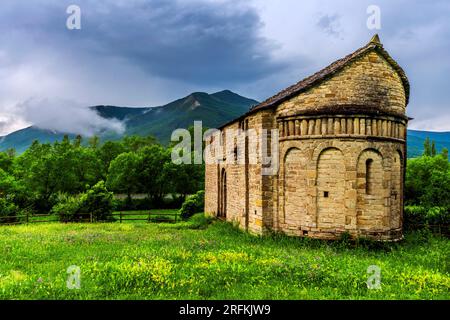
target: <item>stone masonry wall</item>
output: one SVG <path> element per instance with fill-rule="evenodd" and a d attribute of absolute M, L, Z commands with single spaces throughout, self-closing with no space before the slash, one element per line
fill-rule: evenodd
<path fill-rule="evenodd" d="M 358 105 L 375 106 L 381 109 L 389 109 L 395 112 L 405 114 L 406 102 L 405 91 L 401 80 L 398 74 L 384 58 L 378 52 L 372 51 L 345 67 L 331 78 L 323 82 L 317 86 L 281 104 L 277 109 L 277 116 L 291 114 L 295 114 L 304 111 L 318 109 L 322 107 L 327 107 L 353 104 Z"/>
<path fill-rule="evenodd" d="M 290 235 L 334 239 L 344 232 L 348 232 L 353 236 L 365 236 L 382 240 L 395 240 L 402 237 L 403 192 L 403 174 L 406 151 L 406 135 L 407 121 L 405 116 L 406 100 L 402 81 L 390 64 L 378 53 L 371 51 L 311 89 L 282 103 L 275 109 L 257 111 L 222 129 L 253 128 L 260 134 L 262 129 L 278 128 L 280 133 L 279 150 L 279 169 L 277 175 L 263 177 L 261 159 L 255 164 L 232 164 L 206 165 L 206 189 L 205 212 L 214 215 L 218 213 L 220 174 L 225 169 L 227 189 L 227 205 L 226 220 L 235 222 L 241 228 L 253 233 L 262 234 L 270 230 L 283 232 Z M 382 112 L 366 112 L 367 108 L 340 113 L 340 107 L 349 105 L 379 108 Z M 246 160 L 256 152 L 246 146 Z M 235 155 L 226 153 L 223 159 Z"/>

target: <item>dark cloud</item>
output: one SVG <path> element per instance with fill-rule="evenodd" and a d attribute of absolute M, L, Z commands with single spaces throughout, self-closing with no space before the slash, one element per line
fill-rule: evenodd
<path fill-rule="evenodd" d="M 78 104 L 91 105 L 97 104 L 154 105 L 165 103 L 191 91 L 219 90 L 244 83 L 257 81 L 272 73 L 282 70 L 288 64 L 275 61 L 272 56 L 275 44 L 261 36 L 262 23 L 257 12 L 244 1 L 220 2 L 201 0 L 168 1 L 164 0 L 104 0 L 47 0 L 43 1 L 1 0 L 0 10 L 0 82 L 4 84 L 0 89 L 0 117 L 14 114 L 24 121 L 53 129 L 57 123 L 87 132 L 96 128 L 80 127 L 80 122 L 88 118 L 85 113 L 55 101 L 74 101 Z M 81 30 L 70 30 L 66 29 L 67 7 L 74 4 L 81 8 Z M 95 121 L 87 125 L 95 124 L 103 129 L 104 122 Z M 0 128 L 0 133 L 7 131 L 5 125 Z M 75 124 L 70 126 L 67 119 L 72 119 Z M 62 117 L 59 122 L 54 116 Z"/>
<path fill-rule="evenodd" d="M 61 123 L 68 125 L 64 105 L 56 101 L 76 101 L 77 106 L 101 104 L 147 106 L 161 105 L 194 91 L 214 91 L 231 89 L 247 96 L 261 100 L 273 95 L 279 90 L 313 73 L 365 44 L 374 33 L 379 33 L 384 46 L 406 71 L 411 83 L 411 96 L 408 114 L 417 120 L 410 123 L 412 127 L 423 129 L 450 130 L 448 104 L 450 97 L 447 78 L 450 71 L 450 25 L 448 17 L 450 13 L 450 2 L 443 0 L 429 2 L 417 0 L 379 1 L 330 0 L 314 1 L 283 0 L 283 4 L 267 0 L 41 0 L 2 0 L 0 5 L 0 123 L 0 135 L 36 120 L 43 126 L 53 123 L 41 120 L 56 114 L 62 117 Z M 72 4 L 80 5 L 82 12 L 82 30 L 71 31 L 66 29 L 66 8 Z M 367 30 L 367 6 L 377 4 L 381 10 L 381 30 Z M 30 100 L 41 109 L 30 106 L 19 111 L 18 103 Z M 86 115 L 72 112 L 72 116 L 84 121 Z M 51 107 L 39 102 L 48 100 Z M 94 121 L 101 129 L 105 124 Z"/>
<path fill-rule="evenodd" d="M 24 32 L 41 46 L 60 51 L 65 51 L 76 59 L 94 55 L 106 59 L 110 57 L 120 58 L 148 72 L 154 76 L 192 82 L 205 85 L 213 83 L 226 83 L 232 80 L 236 82 L 251 81 L 262 77 L 284 66 L 272 60 L 271 53 L 275 45 L 259 35 L 262 24 L 256 11 L 239 1 L 229 3 L 197 1 L 164 1 L 160 0 L 122 1 L 98 1 L 88 0 L 78 1 L 82 14 L 82 29 L 70 31 L 64 28 L 67 16 L 64 11 L 72 1 L 54 1 L 38 2 L 22 6 L 15 0 L 13 5 L 7 4 L 7 10 L 0 14 L 3 20 L 2 25 L 15 32 Z"/>

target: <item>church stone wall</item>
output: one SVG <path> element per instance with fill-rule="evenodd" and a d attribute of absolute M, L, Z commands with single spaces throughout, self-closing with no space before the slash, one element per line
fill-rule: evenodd
<path fill-rule="evenodd" d="M 220 173 L 226 171 L 227 197 L 226 220 L 235 222 L 239 227 L 253 233 L 262 234 L 272 231 L 282 232 L 290 235 L 329 239 L 336 239 L 345 231 L 355 237 L 364 236 L 381 240 L 396 240 L 402 238 L 403 194 L 407 120 L 405 113 L 407 97 L 400 77 L 386 59 L 375 51 L 370 51 L 315 86 L 280 104 L 276 108 L 257 111 L 226 126 L 222 130 L 242 128 L 246 129 L 255 128 L 259 135 L 262 129 L 278 128 L 279 132 L 279 169 L 276 175 L 261 176 L 262 165 L 259 158 L 258 164 L 230 164 L 206 165 L 206 196 L 205 211 L 212 215 L 218 215 L 218 204 L 220 200 Z M 246 159 L 253 155 L 251 150 L 245 149 Z"/>

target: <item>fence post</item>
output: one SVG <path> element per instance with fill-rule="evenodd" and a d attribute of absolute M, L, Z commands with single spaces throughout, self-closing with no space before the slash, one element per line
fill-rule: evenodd
<path fill-rule="evenodd" d="M 122 223 L 122 214 L 121 210 L 119 214 L 120 218 L 120 223 Z"/>
<path fill-rule="evenodd" d="M 94 222 L 93 221 L 93 215 L 91 211 L 90 216 L 90 223 Z"/>

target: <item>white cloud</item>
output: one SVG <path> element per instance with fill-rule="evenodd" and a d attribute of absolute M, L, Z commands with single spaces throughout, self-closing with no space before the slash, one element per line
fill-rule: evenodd
<path fill-rule="evenodd" d="M 20 118 L 24 121 L 32 124 L 36 127 L 65 133 L 80 134 L 86 136 L 90 136 L 105 131 L 114 131 L 120 133 L 124 133 L 125 127 L 123 123 L 115 119 L 106 119 L 101 117 L 93 110 L 89 108 L 83 107 L 72 101 L 53 99 L 31 99 L 17 105 L 15 109 L 20 113 Z"/>

